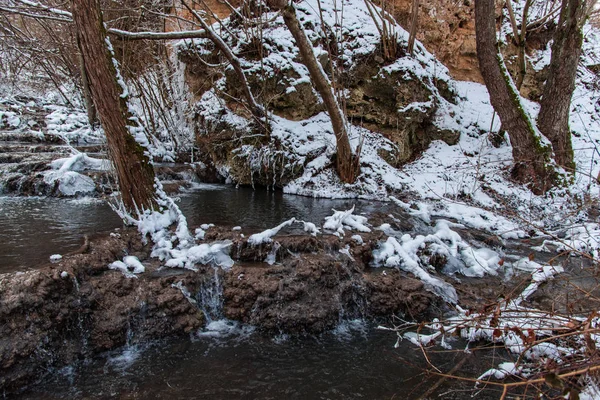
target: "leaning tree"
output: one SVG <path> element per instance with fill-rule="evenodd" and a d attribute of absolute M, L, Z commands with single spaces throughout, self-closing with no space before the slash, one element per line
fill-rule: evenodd
<path fill-rule="evenodd" d="M 98 0 L 72 0 L 72 17 L 75 24 L 77 37 L 92 99 L 105 132 L 109 151 L 116 173 L 123 203 L 128 212 L 137 212 L 154 207 L 154 171 L 146 150 L 135 138 L 139 135 L 144 135 L 142 126 L 132 114 L 129 108 L 127 92 L 119 73 L 110 42 L 107 37 Z"/>
<path fill-rule="evenodd" d="M 476 35 L 476 45 L 480 68 L 486 86 L 490 95 L 490 100 L 510 138 L 514 162 L 512 177 L 521 183 L 529 183 L 532 190 L 536 193 L 545 193 L 554 183 L 556 173 L 551 163 L 552 150 L 549 146 L 544 144 L 538 130 L 523 106 L 517 89 L 514 85 L 499 51 L 498 42 L 496 34 L 495 0 L 476 0 L 475 5 Z"/>

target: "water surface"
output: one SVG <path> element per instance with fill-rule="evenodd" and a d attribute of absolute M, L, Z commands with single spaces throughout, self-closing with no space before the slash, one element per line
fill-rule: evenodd
<path fill-rule="evenodd" d="M 83 236 L 105 234 L 122 226 L 122 221 L 103 200 L 91 199 L 81 199 L 77 200 L 34 197 L 0 197 L 0 273 L 41 266 L 46 263 L 52 254 L 64 254 L 77 249 L 83 244 Z M 200 184 L 193 190 L 177 195 L 179 206 L 187 217 L 190 228 L 206 223 L 228 226 L 241 226 L 246 229 L 259 231 L 273 227 L 288 219 L 294 217 L 320 225 L 325 217 L 332 214 L 332 209 L 345 210 L 356 204 L 356 213 L 368 213 L 390 207 L 385 203 L 349 200 L 318 199 L 284 194 L 280 191 L 268 191 L 263 188 L 252 189 L 247 187 L 237 188 L 225 185 Z"/>
<path fill-rule="evenodd" d="M 79 365 L 66 368 L 49 376 L 44 383 L 27 395 L 40 399 L 200 399 L 415 399 L 424 394 L 441 378 L 427 373 L 429 366 L 415 346 L 405 341 L 394 349 L 395 333 L 377 330 L 359 321 L 344 322 L 336 331 L 315 337 L 289 338 L 284 336 L 266 337 L 231 322 L 226 322 L 233 332 L 230 336 L 223 332 L 228 328 L 203 333 L 192 340 L 166 341 L 145 348 L 129 347 Z M 440 369 L 448 371 L 463 358 L 472 357 L 472 365 L 483 362 L 478 355 L 469 356 L 460 350 L 452 353 L 432 353 L 430 357 Z M 469 396 L 473 387 L 451 381 L 442 383 L 435 393 L 444 392 L 444 399 L 461 399 Z M 476 398 L 484 399 L 490 397 L 483 395 Z"/>

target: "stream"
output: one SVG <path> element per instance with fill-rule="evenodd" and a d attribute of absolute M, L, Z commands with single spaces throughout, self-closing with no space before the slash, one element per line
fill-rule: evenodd
<path fill-rule="evenodd" d="M 254 331 L 252 327 L 216 318 L 203 330 L 183 339 L 167 339 L 141 345 L 127 345 L 119 349 L 77 362 L 59 370 L 50 370 L 42 381 L 17 398 L 26 399 L 193 399 L 197 398 L 236 399 L 390 399 L 419 398 L 434 386 L 436 394 L 444 393 L 443 398 L 463 398 L 471 394 L 473 386 L 455 382 L 441 382 L 439 376 L 424 373 L 428 366 L 419 349 L 407 341 L 402 342 L 395 348 L 396 335 L 392 332 L 377 330 L 375 326 L 361 320 L 342 321 L 334 331 L 315 336 L 289 337 L 285 335 L 269 336 Z M 66 254 L 82 245 L 84 235 L 104 235 L 121 226 L 121 221 L 105 202 L 91 199 L 70 200 L 49 198 L 0 197 L 0 273 L 21 270 L 47 264 L 50 254 Z M 388 204 L 355 200 L 329 200 L 286 195 L 278 191 L 203 184 L 181 195 L 179 202 L 191 228 L 207 222 L 228 227 L 238 225 L 257 232 L 274 226 L 292 217 L 321 224 L 325 217 L 332 214 L 332 208 L 343 210 L 356 206 L 356 213 L 392 212 L 395 208 Z M 468 367 L 476 373 L 493 362 L 479 354 L 468 355 L 460 350 L 465 345 L 456 342 L 458 351 L 430 355 L 433 362 L 446 371 L 465 357 L 472 359 Z"/>
<path fill-rule="evenodd" d="M 440 377 L 425 372 L 428 367 L 418 348 L 406 341 L 394 348 L 395 337 L 393 333 L 381 331 L 361 321 L 346 321 L 334 331 L 314 337 L 267 337 L 254 332 L 252 328 L 229 322 L 218 321 L 214 329 L 201 333 L 190 340 L 170 340 L 149 344 L 142 348 L 134 346 L 125 348 L 64 368 L 49 375 L 47 379 L 22 398 L 31 398 L 48 400 L 69 399 L 262 399 L 402 399 L 421 398 L 434 385 L 440 382 Z M 431 359 L 438 367 L 447 370 L 467 356 L 474 366 L 492 362 L 478 354 L 468 355 L 458 348 L 457 352 L 430 354 Z M 446 380 L 434 391 L 445 399 L 460 399 L 471 394 L 472 385 Z M 493 391 L 480 394 L 479 399 L 494 398 Z"/>

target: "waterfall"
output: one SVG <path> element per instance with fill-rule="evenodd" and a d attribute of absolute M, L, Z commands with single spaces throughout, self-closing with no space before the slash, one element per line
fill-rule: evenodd
<path fill-rule="evenodd" d="M 208 278 L 202 283 L 196 296 L 198 304 L 205 316 L 207 324 L 223 318 L 223 288 L 218 267 L 213 267 L 213 272 L 212 279 Z"/>

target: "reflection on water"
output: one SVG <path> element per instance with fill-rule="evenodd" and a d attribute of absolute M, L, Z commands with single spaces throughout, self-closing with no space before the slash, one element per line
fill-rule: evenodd
<path fill-rule="evenodd" d="M 121 221 L 108 205 L 101 201 L 93 200 L 65 200 L 48 198 L 0 197 L 0 272 L 8 272 L 48 262 L 48 257 L 53 254 L 64 253 L 75 250 L 83 243 L 83 234 L 92 235 L 109 231 L 122 225 Z"/>
<path fill-rule="evenodd" d="M 46 198 L 0 197 L 0 273 L 38 266 L 48 261 L 48 257 L 53 254 L 63 254 L 77 249 L 83 242 L 83 234 L 92 235 L 106 233 L 122 225 L 121 221 L 105 202 L 97 200 L 71 200 Z M 213 223 L 217 225 L 238 225 L 244 228 L 258 231 L 273 227 L 285 220 L 294 217 L 320 225 L 325 217 L 332 214 L 331 209 L 349 209 L 356 203 L 356 213 L 371 211 L 388 206 L 382 203 L 353 200 L 334 200 L 285 195 L 280 191 L 268 191 L 263 188 L 235 188 L 231 186 L 201 184 L 194 190 L 179 195 L 179 205 L 188 219 L 190 229 L 204 223 Z"/>
<path fill-rule="evenodd" d="M 359 322 L 346 322 L 355 326 L 317 337 L 292 338 L 280 337 L 273 338 L 244 333 L 244 328 L 237 328 L 237 332 L 225 337 L 204 336 L 196 340 L 181 340 L 156 344 L 133 355 L 130 347 L 80 366 L 63 370 L 63 374 L 54 374 L 30 396 L 41 399 L 96 399 L 103 398 L 140 399 L 398 399 L 417 399 L 439 380 L 439 376 L 423 374 L 427 365 L 414 345 L 401 341 L 399 348 L 394 348 L 395 337 L 394 333 L 377 331 Z M 431 358 L 441 369 L 448 370 L 467 354 L 460 351 L 442 356 L 433 354 Z M 447 394 L 444 399 L 469 397 L 472 384 L 468 391 Z M 449 382 L 457 390 L 457 381 Z"/>
<path fill-rule="evenodd" d="M 324 217 L 332 214 L 331 208 L 335 208 L 340 210 L 349 209 L 356 204 L 356 213 L 371 211 L 386 204 L 353 199 L 336 200 L 287 195 L 280 191 L 268 191 L 263 188 L 252 189 L 247 187 L 237 188 L 221 185 L 200 185 L 197 189 L 179 196 L 181 200 L 179 204 L 186 216 L 190 226 L 195 226 L 205 223 L 213 223 L 217 225 L 238 225 L 246 228 L 259 230 L 273 227 L 288 219 L 294 217 L 319 224 L 323 222 Z"/>

